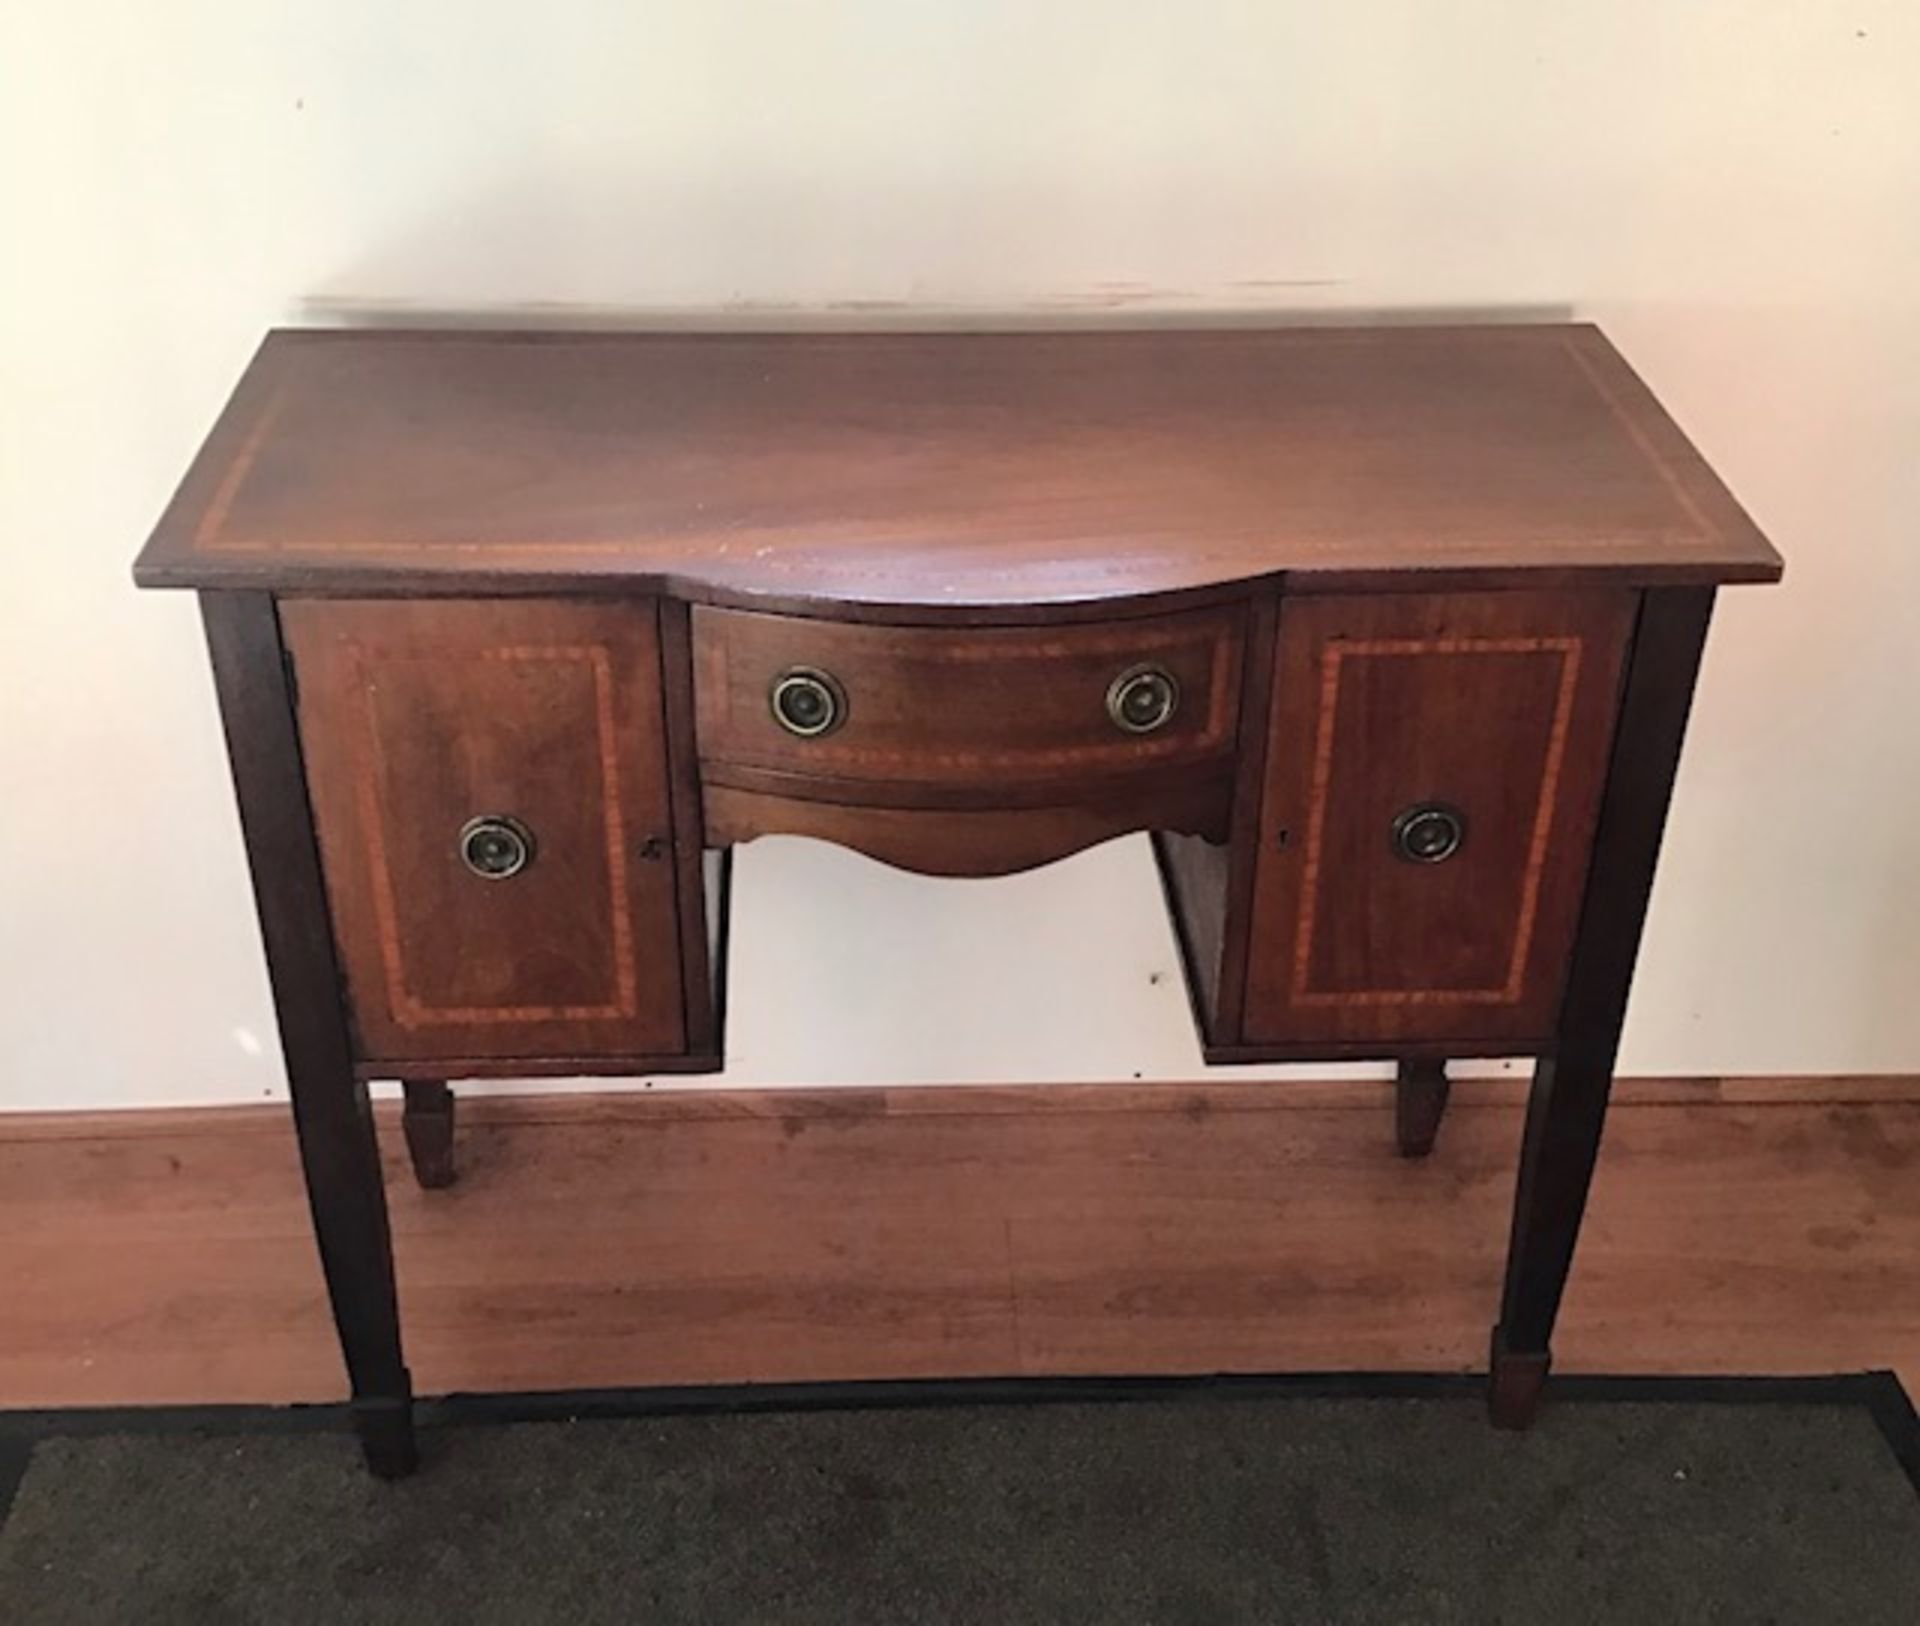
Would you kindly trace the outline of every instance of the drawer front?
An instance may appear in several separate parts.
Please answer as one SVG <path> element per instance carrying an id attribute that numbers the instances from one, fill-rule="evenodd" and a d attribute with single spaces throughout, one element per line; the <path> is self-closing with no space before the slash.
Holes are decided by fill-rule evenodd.
<path id="1" fill-rule="evenodd" d="M 302 743 L 331 906 L 364 1059 L 674 1056 L 685 1046 L 656 605 L 643 599 L 626 603 L 297 601 L 282 603 L 283 629 L 295 667 Z"/>
<path id="2" fill-rule="evenodd" d="M 1248 967 L 1245 1029 L 1253 1042 L 1546 1041 L 1553 1029 L 1583 888 L 1637 597 L 1609 592 L 1303 598 L 1283 602 L 1280 617 Z"/>
<path id="3" fill-rule="evenodd" d="M 860 624 L 700 607 L 693 614 L 698 727 L 703 774 L 715 782 L 774 789 L 753 774 L 792 776 L 794 793 L 870 798 L 878 786 L 946 788 L 978 804 L 1053 786 L 1064 799 L 1077 794 L 1076 783 L 1224 758 L 1235 748 L 1245 611 L 1230 606 L 1198 612 L 1060 627 L 967 629 Z M 816 732 L 807 732 L 823 711 L 833 713 Z"/>

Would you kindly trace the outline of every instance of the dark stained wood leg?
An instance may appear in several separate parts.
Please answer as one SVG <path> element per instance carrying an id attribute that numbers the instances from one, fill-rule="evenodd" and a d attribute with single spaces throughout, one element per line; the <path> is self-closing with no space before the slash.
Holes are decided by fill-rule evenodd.
<path id="1" fill-rule="evenodd" d="M 295 708 L 273 599 L 262 592 L 212 592 L 201 601 L 290 1087 L 299 1148 L 322 1265 L 351 1388 L 353 1417 L 369 1468 L 380 1477 L 400 1477 L 416 1466 L 410 1379 L 402 1357 L 396 1289 L 381 1166 L 367 1087 L 356 1079 L 322 875 L 305 789 Z"/>
<path id="2" fill-rule="evenodd" d="M 376 1478 L 392 1480 L 408 1477 L 418 1468 L 418 1449 L 414 1430 L 411 1387 L 397 1397 L 356 1396 L 349 1407 L 365 1463 Z"/>
<path id="3" fill-rule="evenodd" d="M 1712 589 L 1652 589 L 1644 595 L 1612 750 L 1612 759 L 1557 1036 L 1557 1052 L 1536 1066 L 1525 1129 L 1501 1314 L 1492 1342 L 1489 1408 L 1495 1426 L 1524 1429 L 1531 1422 L 1550 1362 L 1550 1339 L 1565 1287 L 1600 1145 L 1617 1047 L 1670 795 L 1713 601 Z"/>
<path id="4" fill-rule="evenodd" d="M 411 1080 L 403 1083 L 404 1101 L 402 1127 L 416 1179 L 422 1189 L 441 1189 L 451 1186 L 457 1177 L 454 1156 L 455 1098 L 451 1087 L 444 1082 Z"/>
<path id="5" fill-rule="evenodd" d="M 1422 1058 L 1401 1061 L 1398 1068 L 1396 1096 L 1396 1137 L 1399 1154 L 1405 1158 L 1424 1158 L 1432 1152 L 1448 1102 L 1450 1087 L 1445 1061 Z"/>
<path id="6" fill-rule="evenodd" d="M 1489 1418 L 1495 1427 L 1510 1430 L 1524 1430 L 1532 1424 L 1550 1365 L 1550 1355 L 1547 1351 L 1515 1352 L 1503 1346 L 1501 1330 L 1496 1327 L 1490 1355 L 1490 1379 L 1488 1395 Z"/>

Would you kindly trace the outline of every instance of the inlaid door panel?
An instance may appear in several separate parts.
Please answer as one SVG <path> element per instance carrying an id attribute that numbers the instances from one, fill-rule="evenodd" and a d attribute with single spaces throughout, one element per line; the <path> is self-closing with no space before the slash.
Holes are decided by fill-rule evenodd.
<path id="1" fill-rule="evenodd" d="M 653 602 L 285 601 L 280 612 L 295 671 L 302 743 L 331 907 L 363 1058 L 672 1056 L 685 1048 L 657 610 Z"/>
<path id="2" fill-rule="evenodd" d="M 1544 1041 L 1551 1035 L 1577 919 L 1637 597 L 1627 590 L 1303 598 L 1284 600 L 1279 625 L 1250 947 L 1245 1026 L 1251 1042 Z"/>

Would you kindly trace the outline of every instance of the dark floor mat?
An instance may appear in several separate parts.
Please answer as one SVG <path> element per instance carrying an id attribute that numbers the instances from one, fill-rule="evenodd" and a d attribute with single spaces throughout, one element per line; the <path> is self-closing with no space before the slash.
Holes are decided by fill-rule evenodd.
<path id="1" fill-rule="evenodd" d="M 60 1433 L 37 1441 L 0 1539 L 0 1617 L 10 1623 L 402 1621 L 518 1622 L 1287 1621 L 1912 1622 L 1920 1617 L 1920 1500 L 1867 1406 L 1818 1402 L 1739 1404 L 1633 1400 L 1550 1405 L 1531 1434 L 1496 1434 L 1471 1400 L 1324 1398 L 1230 1392 L 1099 1401 L 771 1411 L 429 1428 L 421 1474 L 397 1485 L 367 1478 L 347 1436 L 315 1431 Z"/>

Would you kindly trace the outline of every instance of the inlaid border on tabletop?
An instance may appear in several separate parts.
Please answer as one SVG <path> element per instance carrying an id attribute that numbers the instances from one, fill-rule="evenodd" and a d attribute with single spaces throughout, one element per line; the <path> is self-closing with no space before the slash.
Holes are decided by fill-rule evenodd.
<path id="1" fill-rule="evenodd" d="M 1777 579 L 1779 558 L 1645 386 L 1596 328 L 1575 323 L 1039 332 L 734 334 L 481 330 L 285 330 L 269 334 L 135 569 L 143 584 L 311 590 L 554 591 L 611 583 L 695 601 L 933 623 L 1088 619 L 1184 607 L 1284 581 L 1292 592 L 1345 591 L 1349 586 L 1520 587 L 1552 570 L 1562 582 L 1693 583 Z"/>

